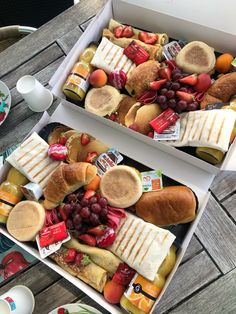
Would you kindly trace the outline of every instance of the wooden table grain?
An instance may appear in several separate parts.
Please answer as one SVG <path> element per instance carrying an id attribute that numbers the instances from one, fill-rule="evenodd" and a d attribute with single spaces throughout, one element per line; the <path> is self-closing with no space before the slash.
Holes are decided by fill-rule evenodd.
<path id="1" fill-rule="evenodd" d="M 191 313 L 204 314 L 231 314 L 236 313 L 236 183 L 236 173 L 222 171 L 215 179 L 210 188 L 212 194 L 202 217 L 181 264 L 165 294 L 154 311 L 155 314 L 169 313 L 174 314 L 187 314 Z M 11 90 L 12 98 L 12 107 L 6 121 L 0 128 L 0 152 L 13 145 L 20 142 L 41 117 L 42 113 L 35 113 L 30 110 L 17 92 L 15 87 L 18 79 L 22 76 L 28 74 L 34 75 L 46 87 L 50 78 L 96 14 L 106 2 L 105 0 L 81 0 L 79 4 L 70 8 L 43 26 L 33 34 L 28 36 L 0 54 L 0 79 L 6 83 Z M 105 313 L 109 313 L 102 308 L 77 288 L 56 273 L 40 262 L 36 263 L 0 288 L 0 295 L 16 284 L 24 284 L 32 290 L 35 296 L 36 304 L 34 314 L 45 314 L 54 308 L 62 304 L 80 301 L 93 305 Z M 53 112 L 61 100 L 54 97 L 54 105 L 49 109 L 49 113 Z"/>

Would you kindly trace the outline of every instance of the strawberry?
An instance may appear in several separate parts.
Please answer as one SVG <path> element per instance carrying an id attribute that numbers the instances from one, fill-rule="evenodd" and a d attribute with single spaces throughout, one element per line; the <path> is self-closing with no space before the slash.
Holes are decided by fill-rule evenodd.
<path id="1" fill-rule="evenodd" d="M 69 314 L 68 310 L 63 308 L 58 308 L 57 310 L 57 314 Z"/>
<path id="2" fill-rule="evenodd" d="M 121 38 L 122 36 L 123 30 L 123 26 L 121 25 L 119 26 L 117 26 L 113 31 L 115 37 L 117 38 Z"/>
<path id="3" fill-rule="evenodd" d="M 142 32 L 139 32 L 138 36 L 139 40 L 140 40 L 145 43 L 148 44 L 155 44 L 158 39 L 158 38 L 157 34 L 152 33 L 148 33 L 144 31 L 140 31 Z"/>
<path id="4" fill-rule="evenodd" d="M 154 136 L 154 132 L 150 131 L 151 132 L 148 132 L 147 136 L 151 138 L 155 137 Z"/>
<path id="5" fill-rule="evenodd" d="M 67 137 L 63 134 L 65 133 L 62 133 L 59 139 L 58 143 L 62 145 L 65 145 L 67 141 Z"/>
<path id="6" fill-rule="evenodd" d="M 5 119 L 6 113 L 4 112 L 0 112 L 0 122 L 1 122 Z"/>
<path id="7" fill-rule="evenodd" d="M 146 90 L 148 91 L 144 91 L 141 95 L 138 96 L 137 100 L 142 103 L 146 104 L 153 103 L 156 101 L 157 95 L 156 91 L 152 90 Z"/>
<path id="8" fill-rule="evenodd" d="M 123 28 L 122 37 L 129 38 L 133 36 L 134 34 L 133 30 L 131 26 L 126 26 Z"/>
<path id="9" fill-rule="evenodd" d="M 164 79 L 160 80 L 154 81 L 150 83 L 150 89 L 155 91 L 159 90 L 161 86 L 167 82 L 167 79 Z"/>
<path id="10" fill-rule="evenodd" d="M 131 124 L 131 126 L 130 124 L 128 128 L 136 132 L 138 132 L 139 129 L 137 125 L 135 124 Z"/>
<path id="11" fill-rule="evenodd" d="M 84 133 L 82 133 L 80 139 L 81 145 L 85 146 L 90 142 L 90 138 L 88 134 Z"/>
<path id="12" fill-rule="evenodd" d="M 94 190 L 90 189 L 88 190 L 84 193 L 83 199 L 88 199 L 95 195 L 96 193 Z"/>
<path id="13" fill-rule="evenodd" d="M 159 77 L 163 79 L 171 80 L 171 74 L 172 72 L 169 66 L 164 66 L 160 68 L 158 72 Z"/>
<path id="14" fill-rule="evenodd" d="M 196 74 L 192 74 L 192 75 L 187 76 L 180 79 L 179 78 L 179 82 L 193 86 L 197 84 L 198 79 Z"/>
<path id="15" fill-rule="evenodd" d="M 108 118 L 109 119 L 112 121 L 116 121 L 117 119 L 117 114 L 113 113 L 109 115 Z"/>
<path id="16" fill-rule="evenodd" d="M 65 262 L 68 263 L 74 262 L 76 257 L 77 253 L 76 249 L 70 248 L 69 248 L 65 257 L 64 258 Z"/>
<path id="17" fill-rule="evenodd" d="M 128 285 L 135 274 L 135 270 L 131 268 L 126 264 L 124 263 L 120 263 L 112 279 L 112 281 L 113 281 L 119 284 L 126 286 Z"/>
<path id="18" fill-rule="evenodd" d="M 93 247 L 96 246 L 96 238 L 94 236 L 87 234 L 81 234 L 83 235 L 79 235 L 78 238 L 88 245 Z"/>
<path id="19" fill-rule="evenodd" d="M 105 248 L 111 245 L 112 245 L 115 240 L 116 236 L 114 229 L 108 227 L 105 233 L 101 236 L 96 236 L 97 245 L 102 248 Z"/>
<path id="20" fill-rule="evenodd" d="M 195 99 L 194 95 L 184 92 L 180 91 L 177 91 L 176 94 L 180 99 L 186 101 L 187 103 L 191 103 L 191 102 L 195 101 Z"/>
<path id="21" fill-rule="evenodd" d="M 91 152 L 89 153 L 88 153 L 86 158 L 85 161 L 86 162 L 91 163 L 95 162 L 96 158 L 98 157 L 98 153 L 96 152 Z"/>
<path id="22" fill-rule="evenodd" d="M 175 60 L 171 59 L 172 60 L 166 60 L 161 63 L 162 65 L 164 63 L 165 64 L 169 67 L 171 71 L 172 71 L 177 68 L 177 66 Z"/>
<path id="23" fill-rule="evenodd" d="M 86 266 L 90 264 L 91 262 L 91 261 L 88 255 L 83 253 L 78 253 L 76 256 L 75 261 L 76 265 L 80 267 L 81 266 Z"/>
<path id="24" fill-rule="evenodd" d="M 58 210 L 60 215 L 64 222 L 65 221 L 68 219 L 69 213 L 70 212 L 66 212 L 64 209 L 64 205 L 66 204 L 62 204 L 58 206 L 57 210 Z"/>
<path id="25" fill-rule="evenodd" d="M 137 65 L 138 65 L 148 60 L 149 59 L 149 55 L 145 49 L 140 46 L 134 41 L 133 41 L 124 49 L 123 53 Z"/>
<path id="26" fill-rule="evenodd" d="M 101 236 L 105 234 L 108 227 L 105 225 L 101 225 L 97 226 L 88 230 L 87 231 L 87 232 L 97 236 Z"/>

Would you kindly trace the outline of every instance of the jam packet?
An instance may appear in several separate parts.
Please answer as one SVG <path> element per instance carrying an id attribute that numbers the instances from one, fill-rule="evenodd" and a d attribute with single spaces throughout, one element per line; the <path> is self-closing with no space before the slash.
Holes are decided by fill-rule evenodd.
<path id="1" fill-rule="evenodd" d="M 177 120 L 175 124 L 173 125 L 171 125 L 160 134 L 155 131 L 154 130 L 154 134 L 153 139 L 157 141 L 170 140 L 178 140 L 180 136 L 180 120 Z"/>
<path id="2" fill-rule="evenodd" d="M 161 190 L 163 188 L 162 177 L 162 171 L 158 169 L 158 170 L 143 172 L 140 173 L 140 175 L 142 183 L 142 191 L 145 192 L 149 192 Z"/>
<path id="3" fill-rule="evenodd" d="M 161 134 L 165 130 L 171 125 L 175 124 L 176 122 L 179 118 L 179 116 L 173 109 L 169 108 L 165 110 L 161 113 L 161 114 L 151 121 L 149 123 L 154 130 L 158 133 Z"/>
<path id="4" fill-rule="evenodd" d="M 123 156 L 115 149 L 114 148 L 110 148 L 106 153 L 103 153 L 96 158 L 95 164 L 98 169 L 98 175 L 101 176 L 109 169 L 112 167 L 116 166 L 118 164 L 123 160 Z"/>

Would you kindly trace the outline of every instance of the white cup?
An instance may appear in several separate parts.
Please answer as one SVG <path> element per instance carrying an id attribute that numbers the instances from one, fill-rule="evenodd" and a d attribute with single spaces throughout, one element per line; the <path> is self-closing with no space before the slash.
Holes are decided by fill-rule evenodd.
<path id="1" fill-rule="evenodd" d="M 50 90 L 46 89 L 41 83 L 32 76 L 31 75 L 28 75 L 21 77 L 17 82 L 16 86 L 17 90 L 22 96 L 27 103 L 29 107 L 32 111 L 39 112 L 41 112 L 47 110 L 51 105 L 53 101 L 53 96 Z"/>
<path id="2" fill-rule="evenodd" d="M 0 313 L 3 314 L 32 314 L 34 309 L 35 303 L 34 295 L 33 294 L 30 289 L 25 286 L 21 285 L 17 285 L 9 290 L 8 292 L 0 296 Z"/>

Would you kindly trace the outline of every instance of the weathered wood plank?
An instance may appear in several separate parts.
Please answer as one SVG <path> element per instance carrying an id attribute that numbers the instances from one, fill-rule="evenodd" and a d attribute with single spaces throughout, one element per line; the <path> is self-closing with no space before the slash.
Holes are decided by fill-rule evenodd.
<path id="1" fill-rule="evenodd" d="M 225 171 L 221 171 L 214 180 L 210 188 L 214 194 L 217 198 L 217 199 L 221 201 L 222 200 L 230 194 L 236 191 L 236 172 Z"/>
<path id="2" fill-rule="evenodd" d="M 236 233 L 236 226 L 220 206 L 212 196 L 209 201 L 198 226 L 195 233 L 204 247 L 208 252 L 214 260 L 223 273 L 226 273 L 236 267 L 236 247 L 235 243 Z"/>
<path id="3" fill-rule="evenodd" d="M 13 49 L 12 46 L 4 51 L 0 55 L 1 60 L 0 67 L 0 71 L 1 75 L 4 75 L 10 71 L 17 68 L 20 65 L 37 54 L 41 51 L 46 47 L 50 45 L 65 34 L 74 29 L 77 25 L 81 24 L 88 19 L 93 16 L 103 7 L 107 0 L 99 0 L 95 1 L 91 0 L 82 0 L 75 6 L 73 6 L 44 25 L 40 29 L 34 33 L 24 38 L 20 41 L 15 44 Z"/>
<path id="4" fill-rule="evenodd" d="M 235 269 L 211 284 L 203 290 L 195 295 L 190 299 L 179 306 L 175 309 L 169 312 L 171 314 L 206 314 L 210 313 L 215 314 L 236 314 L 236 295 L 235 291 L 236 283 L 236 269 Z"/>
<path id="5" fill-rule="evenodd" d="M 195 236 L 193 236 L 186 251 L 181 263 L 182 263 L 188 260 L 198 253 L 203 250 L 203 248 L 201 244 L 199 242 Z"/>
<path id="6" fill-rule="evenodd" d="M 8 291 L 8 290 L 16 285 L 20 285 L 21 284 L 25 285 L 31 289 L 34 294 L 36 294 L 43 290 L 57 281 L 60 277 L 60 275 L 59 275 L 47 266 L 40 262 L 39 263 L 33 266 L 27 270 L 23 273 L 19 275 L 11 281 L 2 287 L 0 289 L 0 295 Z"/>
<path id="7" fill-rule="evenodd" d="M 2 81 L 7 85 L 9 89 L 11 89 L 15 86 L 18 79 L 24 75 L 29 74 L 29 75 L 33 75 L 38 72 L 40 71 L 54 61 L 59 58 L 64 54 L 60 47 L 55 43 L 44 50 L 33 58 L 28 60 L 28 61 L 23 64 L 13 71 L 10 72 L 1 78 Z"/>
<path id="8" fill-rule="evenodd" d="M 81 24 L 80 25 L 81 28 L 84 32 L 88 26 L 92 21 L 94 17 L 95 16 L 92 17 L 83 23 Z"/>
<path id="9" fill-rule="evenodd" d="M 57 42 L 58 44 L 64 52 L 66 54 L 70 53 L 69 52 L 78 40 L 82 33 L 83 33 L 80 28 L 81 27 L 77 26 L 69 32 L 58 39 Z"/>
<path id="10" fill-rule="evenodd" d="M 180 302 L 205 285 L 215 279 L 221 274 L 209 257 L 206 252 L 203 251 L 179 267 L 162 299 L 156 307 L 154 311 L 155 314 L 159 314 L 164 313 L 171 308 L 175 306 Z"/>
<path id="11" fill-rule="evenodd" d="M 229 214 L 234 220 L 235 224 L 236 222 L 236 194 L 233 194 L 232 196 L 225 200 L 222 204 L 225 208 Z"/>

